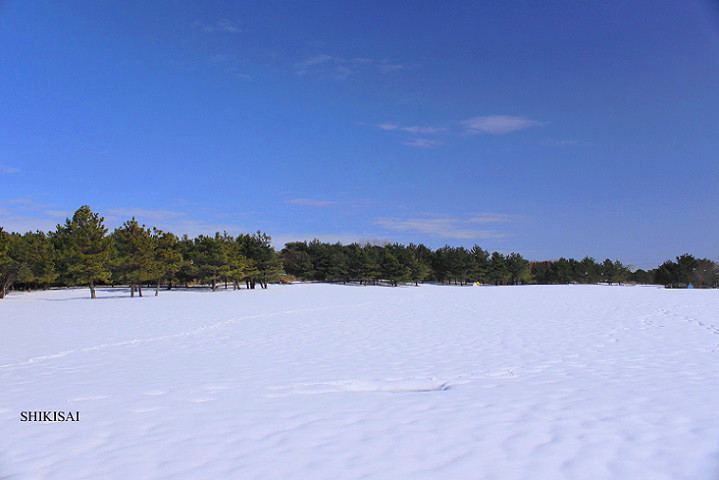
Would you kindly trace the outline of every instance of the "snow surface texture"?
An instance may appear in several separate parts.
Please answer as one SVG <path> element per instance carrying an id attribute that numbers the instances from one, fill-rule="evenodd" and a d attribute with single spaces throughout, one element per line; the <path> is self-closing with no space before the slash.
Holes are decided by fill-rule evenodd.
<path id="1" fill-rule="evenodd" d="M 329 479 L 665 480 L 719 479 L 719 294 L 715 291 L 596 286 L 467 287 L 429 286 L 396 288 L 329 285 L 291 285 L 250 292 L 163 291 L 159 297 L 129 298 L 123 290 L 101 290 L 97 301 L 88 300 L 88 291 L 77 289 L 12 295 L 0 304 L 0 479 Z M 20 412 L 36 410 L 80 411 L 81 421 L 60 423 L 20 422 Z"/>

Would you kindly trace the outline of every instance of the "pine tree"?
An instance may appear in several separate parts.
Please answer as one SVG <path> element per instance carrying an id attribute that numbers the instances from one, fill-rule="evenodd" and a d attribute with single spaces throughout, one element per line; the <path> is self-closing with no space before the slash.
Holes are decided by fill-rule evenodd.
<path id="1" fill-rule="evenodd" d="M 586 284 L 593 284 L 597 282 L 601 275 L 601 268 L 592 257 L 586 256 L 579 263 L 578 270 L 577 281 Z"/>
<path id="2" fill-rule="evenodd" d="M 286 244 L 280 254 L 283 264 L 284 271 L 288 274 L 296 277 L 302 280 L 307 280 L 311 279 L 314 268 L 312 262 L 312 258 L 308 250 L 308 246 L 306 241 L 300 242 L 290 242 Z"/>
<path id="3" fill-rule="evenodd" d="M 226 277 L 229 271 L 229 252 L 226 244 L 223 242 L 220 234 L 216 232 L 215 237 L 201 235 L 194 239 L 194 243 L 193 248 L 190 253 L 194 268 L 194 273 L 199 281 L 210 284 L 213 291 L 217 289 L 217 282 Z"/>
<path id="4" fill-rule="evenodd" d="M 152 235 L 152 258 L 151 265 L 149 269 L 149 278 L 156 281 L 155 297 L 159 295 L 159 287 L 163 279 L 167 279 L 169 284 L 180 269 L 186 264 L 178 248 L 178 239 L 174 234 L 153 228 Z"/>
<path id="5" fill-rule="evenodd" d="M 241 252 L 241 245 L 236 242 L 234 238 L 225 231 L 221 238 L 227 253 L 227 269 L 225 281 L 225 289 L 227 289 L 227 284 L 228 280 L 232 281 L 234 290 L 239 289 L 239 282 L 243 280 L 248 276 L 251 267 L 251 263 Z"/>
<path id="6" fill-rule="evenodd" d="M 409 277 L 410 280 L 415 282 L 415 286 L 418 286 L 418 282 L 422 282 L 431 274 L 431 270 L 430 266 L 416 256 L 412 255 L 410 258 L 409 269 L 410 270 Z"/>
<path id="7" fill-rule="evenodd" d="M 469 279 L 473 281 L 483 283 L 486 281 L 489 262 L 489 253 L 478 245 L 474 245 L 470 251 L 471 262 L 469 268 Z"/>
<path id="8" fill-rule="evenodd" d="M 510 279 L 510 274 L 507 268 L 504 256 L 497 252 L 493 252 L 490 258 L 488 266 L 488 278 L 496 285 L 504 284 Z"/>
<path id="9" fill-rule="evenodd" d="M 505 257 L 505 263 L 506 269 L 509 275 L 509 282 L 514 285 L 529 282 L 530 270 L 529 262 L 517 253 L 511 253 Z"/>
<path id="10" fill-rule="evenodd" d="M 271 237 L 268 235 L 258 230 L 254 235 L 247 234 L 238 236 L 236 241 L 239 245 L 239 252 L 251 261 L 250 268 L 254 265 L 256 273 L 248 276 L 247 281 L 249 288 L 254 289 L 256 282 L 260 283 L 261 288 L 265 289 L 268 287 L 268 283 L 277 281 L 283 272 L 281 261 L 271 244 Z"/>
<path id="11" fill-rule="evenodd" d="M 402 264 L 389 250 L 388 248 L 384 248 L 381 267 L 382 277 L 390 282 L 394 286 L 398 286 L 398 283 L 403 282 L 403 283 L 409 280 L 410 270 L 407 266 Z"/>
<path id="12" fill-rule="evenodd" d="M 136 288 L 140 297 L 142 296 L 142 282 L 149 280 L 154 277 L 153 266 L 153 241 L 150 230 L 140 226 L 134 217 L 118 228 L 112 233 L 113 244 L 117 253 L 117 259 L 115 265 L 116 274 L 119 281 L 128 283 L 130 287 L 130 295 L 134 296 Z"/>
<path id="13" fill-rule="evenodd" d="M 55 244 L 60 253 L 60 261 L 64 268 L 64 273 L 71 281 L 88 285 L 91 293 L 91 298 L 96 298 L 95 286 L 97 282 L 109 281 L 111 273 L 110 268 L 111 238 L 106 235 L 107 231 L 104 225 L 104 218 L 92 212 L 89 206 L 84 205 L 77 210 L 71 219 L 66 219 L 65 225 L 58 225 L 52 237 Z"/>
<path id="14" fill-rule="evenodd" d="M 4 298 L 7 292 L 12 286 L 20 274 L 21 264 L 11 257 L 10 252 L 13 238 L 12 235 L 4 231 L 2 227 L 0 227 L 0 299 Z"/>
<path id="15" fill-rule="evenodd" d="M 25 263 L 32 277 L 31 281 L 34 287 L 46 287 L 57 279 L 57 275 L 55 261 L 56 253 L 51 241 L 47 235 L 41 231 L 25 233 L 18 242 L 19 251 L 18 255 L 21 262 Z"/>

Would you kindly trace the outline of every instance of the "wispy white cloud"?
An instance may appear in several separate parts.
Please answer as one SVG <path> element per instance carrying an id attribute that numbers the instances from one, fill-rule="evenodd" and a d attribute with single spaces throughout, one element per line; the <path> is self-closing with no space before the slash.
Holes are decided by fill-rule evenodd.
<path id="1" fill-rule="evenodd" d="M 301 76 L 308 74 L 313 67 L 329 63 L 333 63 L 334 57 L 326 54 L 316 54 L 300 61 L 295 63 L 294 66 L 296 74 Z"/>
<path id="2" fill-rule="evenodd" d="M 393 218 L 384 217 L 376 219 L 374 223 L 388 230 L 419 233 L 441 238 L 469 240 L 474 239 L 501 238 L 512 236 L 511 234 L 491 229 L 483 229 L 473 228 L 472 225 L 479 223 L 488 223 L 500 217 L 485 217 L 475 216 L 468 218 L 462 218 L 447 216 L 423 216 L 425 217 Z"/>
<path id="3" fill-rule="evenodd" d="M 407 134 L 412 137 L 402 143 L 408 146 L 418 148 L 432 148 L 442 144 L 445 142 L 438 140 L 419 137 L 418 135 L 434 135 L 442 133 L 448 130 L 444 127 L 428 126 L 405 126 L 394 123 L 382 123 L 375 126 L 378 128 L 385 131 L 398 132 L 402 134 Z"/>
<path id="4" fill-rule="evenodd" d="M 319 207 L 329 207 L 338 205 L 342 202 L 327 200 L 318 199 L 298 198 L 290 199 L 285 202 L 286 204 L 302 206 Z"/>
<path id="5" fill-rule="evenodd" d="M 375 70 L 381 73 L 385 74 L 405 68 L 405 66 L 399 63 L 394 63 L 387 60 L 378 60 L 367 57 L 358 57 L 348 58 L 337 56 L 329 55 L 325 53 L 317 53 L 293 64 L 296 74 L 301 76 L 306 75 L 312 75 L 319 78 L 329 78 L 341 80 L 364 71 L 368 71 Z"/>
<path id="6" fill-rule="evenodd" d="M 19 198 L 8 200 L 0 201 L 0 225 L 4 230 L 22 233 L 35 230 L 48 231 L 52 230 L 68 216 L 72 214 L 70 210 L 52 209 L 49 208 L 58 206 L 54 204 L 42 203 L 29 198 Z"/>
<path id="7" fill-rule="evenodd" d="M 233 22 L 227 19 L 222 19 L 210 24 L 198 21 L 192 23 L 191 27 L 206 33 L 239 33 L 243 31 Z"/>
<path id="8" fill-rule="evenodd" d="M 516 131 L 523 130 L 533 127 L 542 125 L 542 123 L 522 116 L 496 115 L 490 115 L 471 118 L 460 122 L 459 123 L 465 131 L 465 133 L 472 134 L 488 133 L 491 134 L 504 134 Z"/>
<path id="9" fill-rule="evenodd" d="M 410 140 L 401 142 L 410 147 L 429 148 L 441 145 L 444 141 L 434 139 L 420 138 L 419 135 L 433 135 L 446 134 L 451 136 L 462 133 L 472 135 L 483 133 L 499 135 L 543 125 L 543 123 L 524 117 L 504 115 L 492 115 L 476 117 L 455 123 L 455 128 L 449 129 L 445 127 L 431 126 L 403 125 L 392 122 L 387 122 L 376 124 L 378 129 L 390 132 L 399 132 L 416 136 Z"/>
<path id="10" fill-rule="evenodd" d="M 209 59 L 208 62 L 212 64 L 218 64 L 227 62 L 229 58 L 229 56 L 225 54 L 214 54 L 216 55 L 212 55 Z"/>
<path id="11" fill-rule="evenodd" d="M 469 223 L 503 223 L 515 221 L 521 218 L 516 215 L 500 213 L 485 212 L 476 213 L 470 214 L 466 221 Z"/>
<path id="12" fill-rule="evenodd" d="M 581 145 L 579 144 L 583 143 L 578 140 L 574 139 L 562 139 L 558 140 L 549 140 L 542 142 L 543 145 L 550 146 L 557 146 L 561 147 L 570 146 Z"/>
<path id="13" fill-rule="evenodd" d="M 249 74 L 241 70 L 237 65 L 237 59 L 233 56 L 225 54 L 216 54 L 209 57 L 208 63 L 216 67 L 229 73 L 236 78 L 246 81 L 250 81 L 254 78 Z"/>
<path id="14" fill-rule="evenodd" d="M 17 168 L 6 165 L 0 164 L 0 174 L 10 174 L 19 172 L 20 170 Z"/>
<path id="15" fill-rule="evenodd" d="M 393 123 L 383 123 L 377 125 L 377 128 L 384 130 L 391 131 L 400 131 L 415 134 L 434 134 L 446 131 L 446 128 L 442 127 L 420 126 L 403 126 Z"/>
<path id="16" fill-rule="evenodd" d="M 411 147 L 420 148 L 432 148 L 440 145 L 443 143 L 442 141 L 424 138 L 415 138 L 403 143 L 406 145 Z"/>
<path id="17" fill-rule="evenodd" d="M 404 69 L 405 65 L 397 63 L 393 63 L 387 60 L 382 60 L 376 64 L 377 70 L 382 73 L 389 73 L 400 70 Z"/>

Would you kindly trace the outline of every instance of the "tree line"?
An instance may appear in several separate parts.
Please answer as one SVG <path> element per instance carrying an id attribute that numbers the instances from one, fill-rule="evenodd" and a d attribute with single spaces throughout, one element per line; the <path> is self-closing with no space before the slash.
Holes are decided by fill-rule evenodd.
<path id="1" fill-rule="evenodd" d="M 244 284 L 246 289 L 265 288 L 271 283 L 293 278 L 305 281 L 356 283 L 367 285 L 431 282 L 462 285 L 473 283 L 500 285 L 537 284 L 653 283 L 675 288 L 691 285 L 706 288 L 719 288 L 719 266 L 715 262 L 685 254 L 650 270 L 630 270 L 618 260 L 595 261 L 591 256 L 579 260 L 563 258 L 550 261 L 529 261 L 518 253 L 489 252 L 476 245 L 471 248 L 446 246 L 433 250 L 421 244 L 331 244 L 318 241 L 289 242 L 278 254 L 271 245 L 271 237 L 259 231 L 234 237 L 226 233 L 191 238 L 140 225 L 133 217 L 109 234 L 103 219 L 87 206 L 83 206 L 52 232 L 9 233 L 0 228 L 0 299 L 12 288 L 27 289 L 84 285 L 89 287 L 91 298 L 96 298 L 96 285 L 128 285 L 132 296 L 142 296 L 144 287 L 152 286 L 156 296 L 162 287 L 206 285 L 215 290 L 221 287 L 239 289 Z"/>
<path id="2" fill-rule="evenodd" d="M 647 270 L 637 269 L 632 271 L 618 260 L 605 259 L 599 263 L 589 256 L 579 260 L 563 258 L 550 261 L 529 261 L 518 253 L 489 252 L 476 245 L 471 248 L 446 246 L 433 250 L 421 244 L 415 245 L 388 244 L 383 246 L 352 244 L 348 245 L 323 243 L 315 240 L 310 242 L 291 242 L 280 252 L 286 272 L 300 279 L 324 282 L 355 282 L 367 284 L 386 282 L 396 286 L 401 283 L 429 281 L 462 285 L 475 282 L 494 285 L 543 284 L 594 284 L 598 283 L 617 284 L 629 282 L 648 284 L 660 284 L 669 287 L 685 287 L 690 284 L 706 288 L 719 288 L 719 265 L 709 259 L 697 259 L 688 253 L 677 258 L 677 262 L 667 261 L 655 269 Z"/>
<path id="3" fill-rule="evenodd" d="M 96 298 L 95 286 L 120 284 L 130 286 L 130 296 L 141 295 L 143 286 L 153 285 L 157 296 L 162 283 L 167 286 L 199 284 L 208 285 L 215 291 L 222 283 L 226 289 L 230 283 L 237 290 L 243 282 L 248 289 L 267 288 L 269 283 L 277 281 L 282 272 L 282 264 L 271 243 L 271 237 L 261 232 L 234 237 L 226 233 L 190 238 L 186 235 L 180 238 L 172 233 L 140 225 L 133 217 L 109 234 L 102 218 L 87 206 L 83 206 L 53 232 L 7 233 L 0 226 L 0 298 L 4 297 L 12 286 L 22 289 L 85 285 L 89 287 L 91 298 Z"/>

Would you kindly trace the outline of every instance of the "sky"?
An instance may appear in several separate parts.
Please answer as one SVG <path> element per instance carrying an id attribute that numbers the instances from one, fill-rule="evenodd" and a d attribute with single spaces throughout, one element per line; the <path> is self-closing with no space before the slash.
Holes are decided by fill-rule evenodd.
<path id="1" fill-rule="evenodd" d="M 237 1 L 217 2 L 0 1 L 0 225 L 9 231 L 52 230 L 83 203 L 100 213 L 111 230 L 133 216 L 142 223 L 184 234 L 268 232 L 276 247 L 298 240 L 423 243 L 431 247 L 477 244 L 491 251 L 518 252 L 533 260 L 589 256 L 614 259 L 647 268 L 686 252 L 719 261 L 719 3 L 707 0 L 452 2 L 414 1 Z"/>

